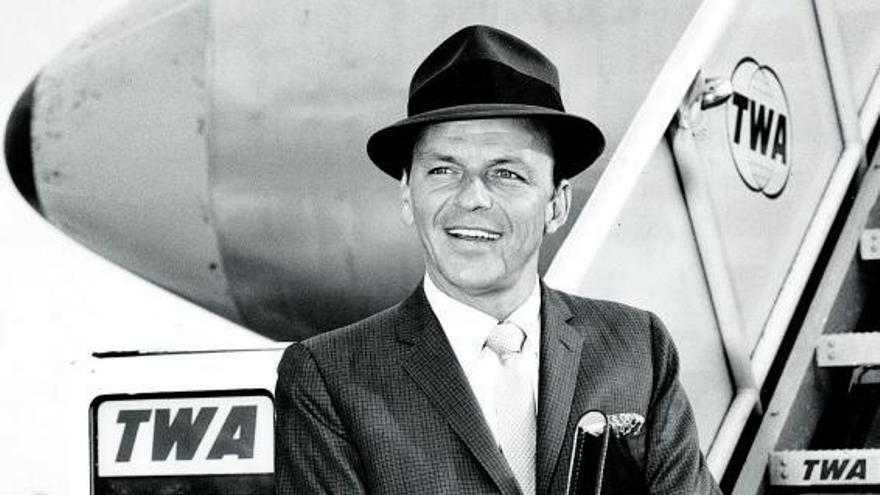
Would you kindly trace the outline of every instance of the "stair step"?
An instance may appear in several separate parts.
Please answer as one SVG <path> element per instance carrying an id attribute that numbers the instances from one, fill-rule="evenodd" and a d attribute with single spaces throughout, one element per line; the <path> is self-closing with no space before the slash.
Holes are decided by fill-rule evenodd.
<path id="1" fill-rule="evenodd" d="M 853 333 L 827 334 L 819 337 L 816 347 L 817 364 L 821 367 L 848 367 L 880 365 L 880 332 L 867 332 L 865 333 Z"/>

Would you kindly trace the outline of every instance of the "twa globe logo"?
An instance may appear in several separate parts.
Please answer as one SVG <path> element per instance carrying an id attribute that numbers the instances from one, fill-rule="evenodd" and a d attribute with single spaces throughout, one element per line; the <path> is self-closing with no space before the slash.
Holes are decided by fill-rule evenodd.
<path id="1" fill-rule="evenodd" d="M 728 141 L 733 159 L 740 177 L 749 188 L 770 198 L 776 197 L 784 190 L 790 174 L 791 138 L 789 105 L 782 85 L 777 75 L 770 67 L 762 65 L 748 56 L 739 61 L 730 77 L 734 92 L 726 107 Z"/>

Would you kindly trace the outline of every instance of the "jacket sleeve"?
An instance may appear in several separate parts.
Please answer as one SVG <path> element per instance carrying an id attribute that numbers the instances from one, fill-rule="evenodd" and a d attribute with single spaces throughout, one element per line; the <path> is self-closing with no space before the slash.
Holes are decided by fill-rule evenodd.
<path id="1" fill-rule="evenodd" d="M 362 468 L 358 453 L 348 437 L 345 427 L 337 413 L 318 365 L 308 348 L 302 344 L 296 343 L 288 348 L 279 365 L 275 396 L 275 493 L 279 495 L 306 494 L 367 493 L 361 476 Z"/>
<path id="2" fill-rule="evenodd" d="M 685 495 L 721 494 L 700 450 L 695 422 L 689 402 L 678 379 L 679 362 L 676 349 L 662 322 L 653 313 L 650 318 L 652 335 L 654 379 L 649 416 L 646 420 L 647 434 L 645 479 L 651 494 L 660 495 L 680 494 Z"/>

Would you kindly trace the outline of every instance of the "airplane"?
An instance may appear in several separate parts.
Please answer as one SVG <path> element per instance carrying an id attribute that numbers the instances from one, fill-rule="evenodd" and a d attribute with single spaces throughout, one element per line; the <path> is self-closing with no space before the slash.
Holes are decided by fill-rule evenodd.
<path id="1" fill-rule="evenodd" d="M 831 255 L 843 241 L 858 243 L 863 230 L 844 226 L 870 217 L 879 97 L 880 9 L 870 2 L 693 0 L 669 5 L 641 0 L 610 2 L 385 2 L 381 6 L 338 2 L 152 0 L 127 3 L 72 43 L 36 75 L 11 110 L 5 133 L 5 159 L 22 218 L 27 205 L 70 239 L 156 286 L 131 289 L 155 299 L 143 308 L 126 301 L 128 316 L 35 326 L 41 339 L 65 341 L 65 335 L 87 336 L 33 386 L 63 388 L 55 403 L 34 415 L 52 417 L 42 434 L 52 481 L 39 480 L 25 469 L 3 493 L 150 493 L 158 491 L 272 493 L 272 395 L 276 365 L 286 344 L 359 319 L 401 300 L 424 274 L 417 238 L 399 221 L 398 186 L 369 163 L 364 150 L 370 132 L 403 116 L 410 74 L 435 44 L 465 24 L 491 24 L 529 40 L 558 65 L 567 110 L 594 120 L 606 135 L 607 152 L 575 181 L 574 221 L 546 242 L 539 268 L 548 285 L 581 295 L 615 300 L 652 310 L 665 321 L 682 357 L 681 379 L 693 404 L 706 461 L 727 492 L 760 493 L 793 484 L 880 484 L 879 455 L 866 448 L 844 460 L 802 453 L 793 475 L 766 460 L 783 446 L 804 450 L 811 438 L 783 442 L 775 417 L 799 425 L 794 406 L 775 407 L 794 388 L 812 384 L 788 369 L 810 353 L 790 352 L 808 332 L 817 303 L 845 294 L 863 308 L 862 284 L 832 288 L 827 274 L 851 261 Z M 29 349 L 3 346 L 3 357 L 25 362 Z M 2 412 L 7 426 L 29 411 L 25 400 L 21 409 Z M 71 242 L 61 252 L 77 258 L 86 254 Z M 86 302 L 98 315 L 107 303 L 98 297 Z M 12 450 L 2 465 L 17 465 Z"/>

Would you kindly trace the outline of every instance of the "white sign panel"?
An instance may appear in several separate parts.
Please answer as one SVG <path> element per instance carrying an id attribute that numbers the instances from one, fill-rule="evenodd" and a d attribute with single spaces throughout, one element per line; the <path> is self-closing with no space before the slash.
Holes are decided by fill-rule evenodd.
<path id="1" fill-rule="evenodd" d="M 107 400 L 98 404 L 96 418 L 98 477 L 105 477 L 271 473 L 273 469 L 273 404 L 269 396 L 257 395 L 191 397 Z"/>
<path id="2" fill-rule="evenodd" d="M 770 456 L 770 483 L 775 486 L 829 486 L 874 485 L 880 484 L 880 449 L 852 449 L 848 450 L 798 450 L 773 452 Z"/>

